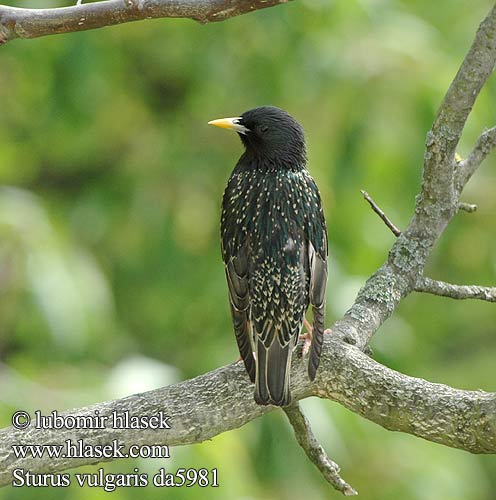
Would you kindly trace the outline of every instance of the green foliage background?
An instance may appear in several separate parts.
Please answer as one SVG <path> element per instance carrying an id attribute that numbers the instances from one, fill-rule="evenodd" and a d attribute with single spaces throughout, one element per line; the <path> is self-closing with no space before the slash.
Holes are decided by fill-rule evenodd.
<path id="1" fill-rule="evenodd" d="M 155 20 L 88 32 L 13 42 L 0 49 L 0 413 L 0 426 L 8 426 L 13 410 L 61 410 L 121 396 L 199 375 L 236 359 L 219 246 L 219 208 L 225 182 L 242 149 L 236 136 L 205 125 L 209 119 L 235 115 L 257 105 L 272 104 L 286 109 L 304 125 L 308 136 L 309 167 L 321 190 L 329 226 L 331 261 L 328 300 L 329 324 L 346 310 L 363 281 L 383 262 L 394 238 L 361 199 L 360 188 L 366 189 L 401 228 L 408 223 L 419 188 L 424 140 L 437 108 L 472 39 L 478 24 L 493 3 L 489 1 L 301 0 L 205 27 L 188 20 Z M 388 500 L 488 500 L 496 498 L 496 457 L 475 456 L 381 428 L 330 402 L 313 399 L 303 402 L 318 436 L 362 498 Z M 118 489 L 111 498 L 257 499 L 338 498 L 300 451 L 283 416 L 277 412 L 200 445 L 172 450 L 171 461 L 116 462 L 103 466 L 107 472 L 155 471 L 160 467 L 218 467 L 219 489 Z M 493 304 L 411 295 L 372 341 L 376 359 L 402 372 L 467 389 L 496 390 L 496 310 Z M 496 162 L 493 156 L 483 166 L 464 192 L 464 200 L 480 205 L 475 215 L 458 214 L 437 246 L 427 269 L 432 277 L 460 283 L 495 284 L 496 272 Z M 465 155 L 483 127 L 495 125 L 496 85 L 494 77 L 483 91 L 468 124 L 459 154 Z M 98 499 L 110 495 L 98 489 L 13 489 L 0 489 L 0 499 Z"/>

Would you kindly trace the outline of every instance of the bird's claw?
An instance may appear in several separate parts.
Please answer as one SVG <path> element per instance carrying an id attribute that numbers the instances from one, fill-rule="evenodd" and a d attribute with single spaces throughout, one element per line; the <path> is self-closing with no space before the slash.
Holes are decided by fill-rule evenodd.
<path id="1" fill-rule="evenodd" d="M 304 341 L 302 349 L 302 355 L 305 356 L 308 354 L 312 340 L 312 336 L 313 328 L 306 318 L 304 318 L 303 323 L 307 331 L 299 336 L 299 340 L 303 340 Z"/>
<path id="2" fill-rule="evenodd" d="M 302 349 L 302 353 L 303 357 L 307 356 L 311 345 L 311 337 L 306 336 Z"/>

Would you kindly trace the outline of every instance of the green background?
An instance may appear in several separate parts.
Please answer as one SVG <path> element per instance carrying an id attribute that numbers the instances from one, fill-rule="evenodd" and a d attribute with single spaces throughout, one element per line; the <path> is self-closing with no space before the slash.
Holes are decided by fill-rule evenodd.
<path id="1" fill-rule="evenodd" d="M 329 227 L 330 253 L 328 324 L 342 315 L 365 280 L 384 261 L 394 238 L 359 195 L 365 188 L 401 229 L 408 223 L 419 188 L 425 137 L 438 107 L 471 42 L 478 24 L 492 5 L 491 1 L 302 0 L 204 27 L 190 20 L 155 20 L 86 32 L 13 42 L 0 49 L 0 426 L 8 426 L 13 410 L 61 410 L 90 404 L 192 377 L 234 361 L 238 356 L 231 328 L 219 240 L 220 201 L 227 178 L 242 149 L 236 135 L 206 126 L 210 119 L 236 115 L 257 105 L 272 104 L 286 109 L 302 123 L 307 133 L 310 171 L 320 187 Z M 380 428 L 334 403 L 313 398 L 303 402 L 315 431 L 330 455 L 341 465 L 343 475 L 365 499 L 396 500 L 488 500 L 496 498 L 496 456 L 476 456 Z M 281 412 L 275 412 L 201 445 L 172 449 L 171 461 L 116 462 L 104 465 L 106 472 L 131 472 L 134 466 L 153 474 L 160 467 L 218 467 L 219 489 L 118 489 L 111 498 L 319 499 L 339 497 L 306 459 Z M 372 340 L 376 359 L 401 372 L 462 388 L 496 391 L 496 310 L 493 304 L 412 294 Z M 496 280 L 496 160 L 488 159 L 463 193 L 463 200 L 479 204 L 477 213 L 457 215 L 435 248 L 428 265 L 429 276 L 453 282 L 492 285 Z M 493 78 L 481 93 L 458 152 L 465 156 L 483 128 L 495 125 L 496 82 Z M 95 499 L 110 495 L 98 489 L 12 489 L 0 489 L 0 498 Z"/>

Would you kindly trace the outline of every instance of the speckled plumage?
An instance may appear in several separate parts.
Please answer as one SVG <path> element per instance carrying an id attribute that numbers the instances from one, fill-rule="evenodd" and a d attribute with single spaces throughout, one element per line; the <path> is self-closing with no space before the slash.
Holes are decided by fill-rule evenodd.
<path id="1" fill-rule="evenodd" d="M 325 292 L 327 277 L 327 240 L 325 220 L 317 187 L 306 169 L 306 156 L 303 132 L 298 123 L 284 111 L 271 107 L 263 107 L 245 112 L 237 123 L 247 130 L 239 135 L 247 149 L 239 160 L 228 182 L 223 199 L 221 224 L 222 254 L 226 270 L 233 323 L 240 353 L 251 380 L 255 382 L 255 400 L 260 404 L 286 405 L 290 403 L 289 382 L 289 368 L 292 352 L 297 342 L 307 308 L 312 303 L 314 315 L 313 339 L 310 351 L 308 372 L 311 379 L 315 377 L 320 358 L 324 325 Z"/>

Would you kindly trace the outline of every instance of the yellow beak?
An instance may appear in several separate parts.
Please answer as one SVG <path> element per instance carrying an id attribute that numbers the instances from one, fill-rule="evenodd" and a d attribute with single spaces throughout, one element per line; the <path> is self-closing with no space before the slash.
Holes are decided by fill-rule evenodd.
<path id="1" fill-rule="evenodd" d="M 231 117 L 233 118 L 228 118 L 216 119 L 208 122 L 209 125 L 211 125 L 222 128 L 236 131 L 236 132 L 245 134 L 249 131 L 246 127 L 240 124 L 241 117 Z"/>

